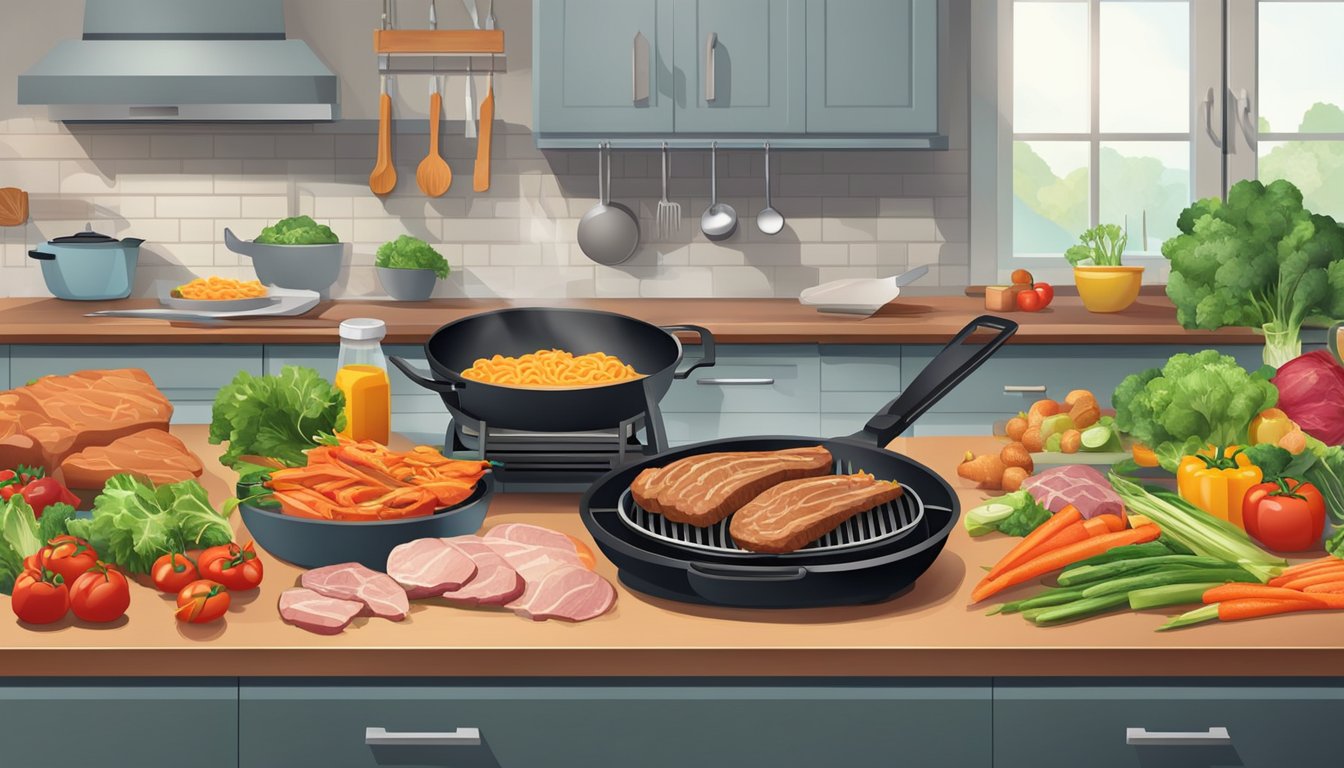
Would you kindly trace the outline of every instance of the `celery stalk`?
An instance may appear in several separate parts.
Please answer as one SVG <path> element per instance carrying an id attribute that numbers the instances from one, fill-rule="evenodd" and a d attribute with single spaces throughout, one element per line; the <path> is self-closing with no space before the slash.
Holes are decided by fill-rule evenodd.
<path id="1" fill-rule="evenodd" d="M 1201 607 L 1172 618 L 1156 630 L 1163 631 L 1176 629 L 1219 619 L 1219 603 L 1213 603 Z"/>

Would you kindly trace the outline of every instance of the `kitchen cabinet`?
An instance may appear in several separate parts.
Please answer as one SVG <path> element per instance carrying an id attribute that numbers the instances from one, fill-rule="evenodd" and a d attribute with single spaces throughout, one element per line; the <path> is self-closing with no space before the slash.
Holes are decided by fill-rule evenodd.
<path id="1" fill-rule="evenodd" d="M 938 4 L 937 0 L 807 0 L 806 44 L 807 52 L 807 87 L 806 130 L 810 133 L 935 133 L 938 128 Z"/>
<path id="2" fill-rule="evenodd" d="M 805 87 L 804 0 L 738 0 L 728 3 L 717 0 L 677 0 L 674 13 L 676 96 L 675 127 L 677 132 L 732 134 L 802 133 L 805 129 Z"/>
<path id="3" fill-rule="evenodd" d="M 565 680 L 454 684 L 362 685 L 243 681 L 240 691 L 240 760 L 244 766 L 317 765 L 339 768 L 400 764 L 498 767 L 638 765 L 645 768 L 773 766 L 807 768 L 820 765 L 889 766 L 897 755 L 901 762 L 925 767 L 988 768 L 992 760 L 988 738 L 948 738 L 950 723 L 958 732 L 989 734 L 992 692 L 985 680 L 918 681 L 905 684 L 866 680 L 748 684 L 715 681 L 617 680 L 578 685 Z M 463 740 L 451 745 L 376 746 L 365 743 L 368 727 L 396 734 L 463 734 L 462 729 L 478 729 L 478 744 Z"/>
<path id="4" fill-rule="evenodd" d="M 239 371 L 262 374 L 262 345 L 76 345 L 42 346 L 16 345 L 10 348 L 8 381 L 10 386 L 20 386 L 41 376 L 66 374 L 87 369 L 111 369 L 137 367 L 144 369 L 174 406 L 173 424 L 209 423 L 213 402 L 220 388 L 228 384 Z"/>
<path id="5" fill-rule="evenodd" d="M 673 130 L 672 63 L 673 0 L 534 0 L 534 109 L 538 131 L 561 133 L 669 133 Z M 635 34 L 642 34 L 647 44 L 647 59 L 639 60 L 644 51 L 635 49 Z"/>
<path id="6" fill-rule="evenodd" d="M 0 684 L 0 747 L 4 755 L 0 763 L 17 768 L 27 766 L 47 768 L 82 768 L 96 764 L 153 768 L 177 768 L 188 763 L 194 768 L 236 768 L 238 764 L 238 689 L 235 678 L 212 681 L 174 680 L 100 682 L 86 679 L 76 681 L 12 678 Z"/>
<path id="7" fill-rule="evenodd" d="M 998 768 L 1073 768 L 1084 764 L 1092 768 L 1137 768 L 1141 766 L 1243 766 L 1250 768 L 1339 764 L 1337 741 L 1331 737 L 1344 714 L 1344 686 L 1273 681 L 1238 684 L 1203 683 L 1192 685 L 1115 685 L 1104 681 L 995 682 L 993 713 L 994 765 Z"/>
<path id="8" fill-rule="evenodd" d="M 675 381 L 661 404 L 670 446 L 729 437 L 769 434 L 815 434 L 819 428 L 821 368 L 816 345 L 720 345 L 714 367 L 696 369 L 687 380 Z"/>

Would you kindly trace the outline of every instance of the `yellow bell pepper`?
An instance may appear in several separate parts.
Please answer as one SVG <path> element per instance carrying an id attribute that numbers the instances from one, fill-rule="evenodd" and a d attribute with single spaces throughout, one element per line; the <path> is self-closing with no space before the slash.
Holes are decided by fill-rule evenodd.
<path id="1" fill-rule="evenodd" d="M 1214 516 L 1244 528 L 1242 517 L 1242 502 L 1248 490 L 1262 481 L 1263 473 L 1259 467 L 1254 466 L 1237 445 L 1215 448 L 1211 446 L 1193 455 L 1183 457 L 1176 471 L 1178 493 L 1185 500 Z"/>

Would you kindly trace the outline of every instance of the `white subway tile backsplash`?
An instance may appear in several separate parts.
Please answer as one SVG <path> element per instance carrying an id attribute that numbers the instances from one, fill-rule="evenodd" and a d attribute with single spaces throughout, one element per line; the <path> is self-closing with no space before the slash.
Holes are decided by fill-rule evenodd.
<path id="1" fill-rule="evenodd" d="M 150 156 L 157 158 L 208 158 L 213 157 L 213 140 L 211 136 L 205 135 L 181 134 L 169 134 L 167 135 L 155 135 L 150 138 Z"/>
<path id="2" fill-rule="evenodd" d="M 276 156 L 276 137 L 267 135 L 245 134 L 223 134 L 214 136 L 214 157 L 219 158 L 271 158 Z M 302 139 L 311 139 L 311 136 L 303 136 Z"/>
<path id="3" fill-rule="evenodd" d="M 180 195 L 159 197 L 156 203 L 156 215 L 163 217 L 181 218 L 228 217 L 241 217 L 241 199 L 237 197 L 215 195 L 211 196 Z"/>

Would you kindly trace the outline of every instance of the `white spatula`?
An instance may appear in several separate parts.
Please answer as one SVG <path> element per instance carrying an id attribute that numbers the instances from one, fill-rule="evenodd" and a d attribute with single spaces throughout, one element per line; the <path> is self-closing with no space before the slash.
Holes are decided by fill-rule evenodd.
<path id="1" fill-rule="evenodd" d="M 800 295 L 800 303 L 807 306 L 813 306 L 822 312 L 870 316 L 899 296 L 901 288 L 912 283 L 927 274 L 929 266 L 920 266 L 893 277 L 881 278 L 851 278 L 829 282 L 804 290 Z"/>

